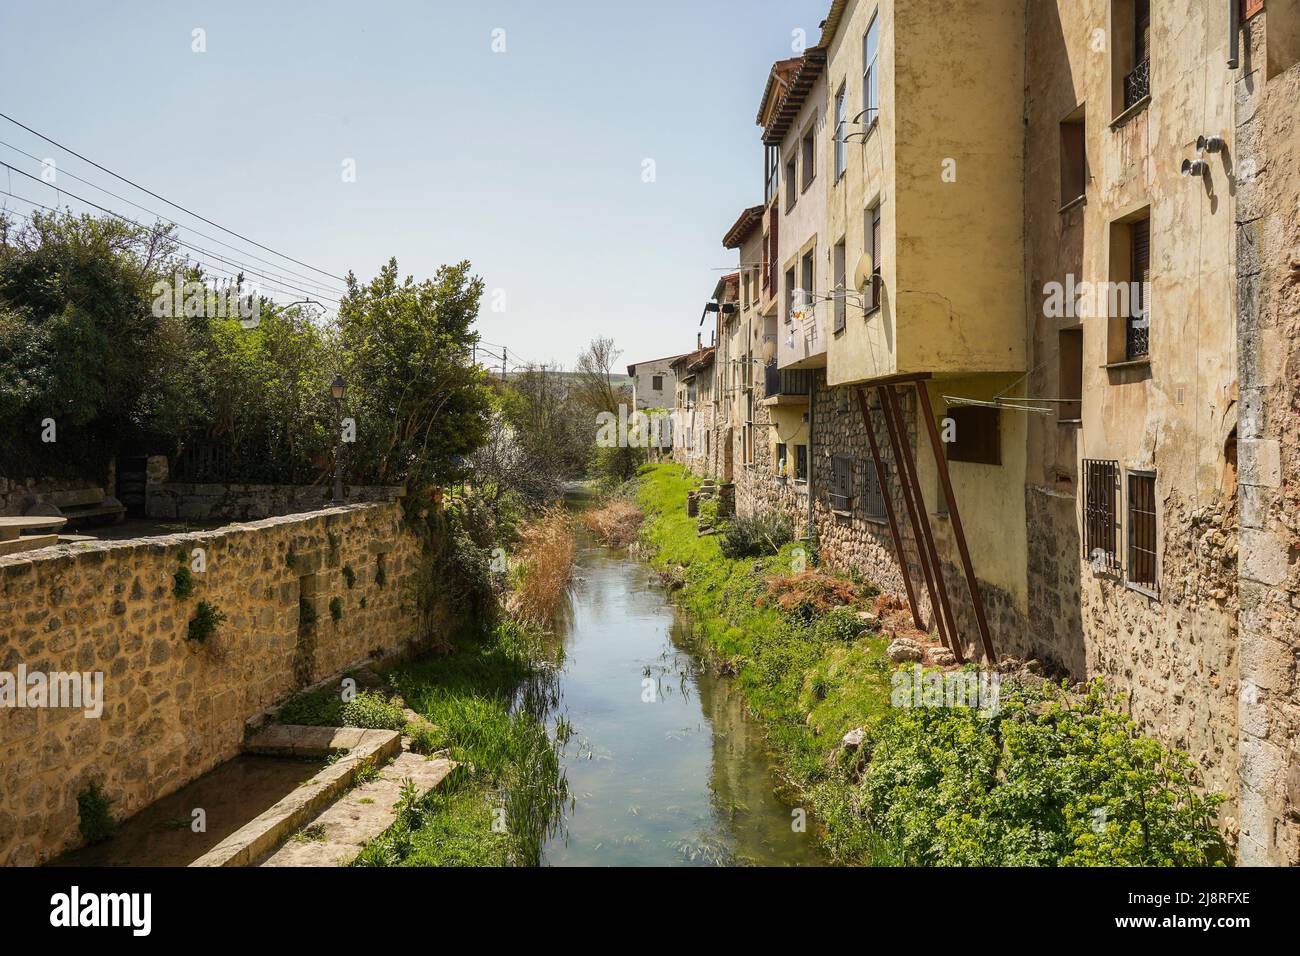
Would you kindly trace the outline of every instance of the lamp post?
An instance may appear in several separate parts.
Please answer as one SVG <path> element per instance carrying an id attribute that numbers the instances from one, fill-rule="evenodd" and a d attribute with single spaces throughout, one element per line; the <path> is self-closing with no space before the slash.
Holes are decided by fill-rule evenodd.
<path id="1" fill-rule="evenodd" d="M 342 402 L 346 388 L 346 384 L 341 374 L 336 374 L 330 385 L 330 392 L 335 404 L 336 416 L 336 423 L 334 453 L 333 496 L 332 505 L 337 506 L 343 504 L 343 491 L 341 461 L 342 427 Z"/>

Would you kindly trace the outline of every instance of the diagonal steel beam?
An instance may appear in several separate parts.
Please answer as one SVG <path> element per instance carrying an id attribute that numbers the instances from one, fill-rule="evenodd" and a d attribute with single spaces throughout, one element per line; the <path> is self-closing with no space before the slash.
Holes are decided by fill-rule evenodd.
<path id="1" fill-rule="evenodd" d="M 918 410 L 926 422 L 940 480 L 948 502 L 949 518 L 957 545 L 967 583 L 971 596 L 978 625 L 983 653 L 987 661 L 994 663 L 996 659 L 985 614 L 985 610 L 970 556 L 957 502 L 953 493 L 948 467 L 927 391 L 923 383 L 917 381 Z"/>
<path id="2" fill-rule="evenodd" d="M 934 587 L 938 597 L 938 611 L 935 617 L 941 617 L 948 637 L 947 644 L 959 663 L 964 663 L 964 654 L 942 573 L 942 569 L 929 520 L 912 450 L 894 386 L 890 385 L 882 387 L 882 393 L 887 400 L 886 404 L 887 416 L 893 417 L 902 453 L 901 463 L 914 497 L 921 541 L 928 557 L 934 579 Z"/>
<path id="3" fill-rule="evenodd" d="M 855 393 L 863 419 L 874 466 L 881 491 L 896 556 L 903 579 L 910 610 L 916 627 L 922 631 L 926 630 L 921 618 L 917 599 L 915 595 L 908 563 L 900 533 L 891 493 L 886 479 L 878 444 L 874 431 L 874 417 L 871 413 L 864 389 L 858 388 Z"/>
<path id="4" fill-rule="evenodd" d="M 941 610 L 928 552 L 925 546 L 919 517 L 895 422 L 884 385 L 877 388 L 880 398 L 888 436 L 893 455 L 907 513 L 917 546 L 917 552 L 930 603 L 932 620 L 945 646 L 951 647 Z"/>

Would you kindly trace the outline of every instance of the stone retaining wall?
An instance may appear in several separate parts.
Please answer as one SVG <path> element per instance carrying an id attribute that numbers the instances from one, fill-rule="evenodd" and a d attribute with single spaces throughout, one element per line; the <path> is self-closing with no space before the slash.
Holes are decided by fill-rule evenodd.
<path id="1" fill-rule="evenodd" d="M 423 631 L 413 591 L 420 555 L 419 540 L 403 527 L 400 503 L 349 506 L 203 532 L 120 541 L 70 544 L 0 559 L 0 671 L 103 672 L 103 716 L 87 718 L 80 709 L 0 708 L 0 866 L 42 863 L 79 842 L 77 795 L 93 780 L 104 786 L 116 819 L 130 815 L 238 754 L 247 721 L 304 686 L 363 660 L 409 650 Z M 208 602 L 226 618 L 203 642 L 186 638 L 200 601 Z M 207 570 L 193 575 L 194 591 L 187 599 L 174 596 L 176 570 L 193 562 L 194 549 L 201 549 Z"/>
<path id="2" fill-rule="evenodd" d="M 318 510 L 326 506 L 332 497 L 332 487 L 255 484 L 222 484 L 149 481 L 146 492 L 146 513 L 149 518 L 203 521 L 247 521 Z M 345 499 L 350 502 L 393 501 L 400 497 L 404 490 L 399 487 L 375 486 L 346 486 Z"/>

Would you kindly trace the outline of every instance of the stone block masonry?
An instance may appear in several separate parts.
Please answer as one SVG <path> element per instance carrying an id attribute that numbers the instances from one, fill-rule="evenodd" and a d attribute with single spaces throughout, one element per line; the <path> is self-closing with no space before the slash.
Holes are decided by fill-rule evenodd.
<path id="1" fill-rule="evenodd" d="M 0 672 L 101 672 L 105 675 L 102 717 L 86 717 L 80 708 L 0 708 L 0 865 L 29 865 L 46 861 L 79 843 L 77 795 L 96 780 L 111 799 L 114 818 L 125 818 L 238 754 L 247 721 L 304 686 L 369 658 L 410 651 L 423 631 L 413 588 L 421 557 L 419 539 L 404 527 L 400 503 L 354 505 L 188 534 L 109 542 L 82 542 L 0 559 Z M 204 640 L 188 639 L 189 626 L 202 600 L 226 616 Z M 177 569 L 190 566 L 194 549 L 202 549 L 206 570 L 193 575 L 193 593 L 183 598 L 174 594 Z"/>

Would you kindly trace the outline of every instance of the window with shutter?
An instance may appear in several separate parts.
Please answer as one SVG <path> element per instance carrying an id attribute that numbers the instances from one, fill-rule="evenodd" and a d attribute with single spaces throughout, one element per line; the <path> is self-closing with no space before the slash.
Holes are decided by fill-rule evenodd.
<path id="1" fill-rule="evenodd" d="M 834 332 L 840 332 L 845 329 L 847 308 L 846 297 L 846 247 L 845 242 L 841 241 L 834 247 Z"/>
<path id="2" fill-rule="evenodd" d="M 830 496 L 831 507 L 836 510 L 845 511 L 851 511 L 853 502 L 853 459 L 849 456 L 836 455 L 832 459 L 832 478 Z"/>
<path id="3" fill-rule="evenodd" d="M 871 312 L 881 306 L 881 258 L 880 225 L 881 207 L 878 202 L 866 211 L 865 224 L 865 248 L 872 258 L 873 270 L 865 296 L 865 312 Z"/>
<path id="4" fill-rule="evenodd" d="M 1116 525 L 1116 507 L 1119 483 L 1118 461 L 1084 459 L 1082 463 L 1084 484 L 1084 558 L 1095 566 L 1105 569 L 1113 569 L 1117 566 Z"/>
<path id="5" fill-rule="evenodd" d="M 1128 508 L 1129 524 L 1127 580 L 1129 584 L 1154 594 L 1157 589 L 1156 546 L 1157 539 L 1156 526 L 1157 518 L 1154 474 L 1130 472 L 1128 476 Z"/>
<path id="6" fill-rule="evenodd" d="M 1148 285 L 1150 277 L 1150 222 L 1148 218 L 1131 223 L 1130 230 L 1131 264 L 1130 269 L 1130 304 L 1125 343 L 1125 355 L 1127 360 L 1135 360 L 1149 355 L 1150 304 L 1148 300 Z"/>
<path id="7" fill-rule="evenodd" d="M 888 485 L 889 466 L 887 462 L 882 462 L 881 472 L 878 474 L 874 462 L 867 462 L 865 468 L 865 484 L 864 509 L 866 517 L 870 520 L 884 521 L 887 516 L 885 501 Z"/>

